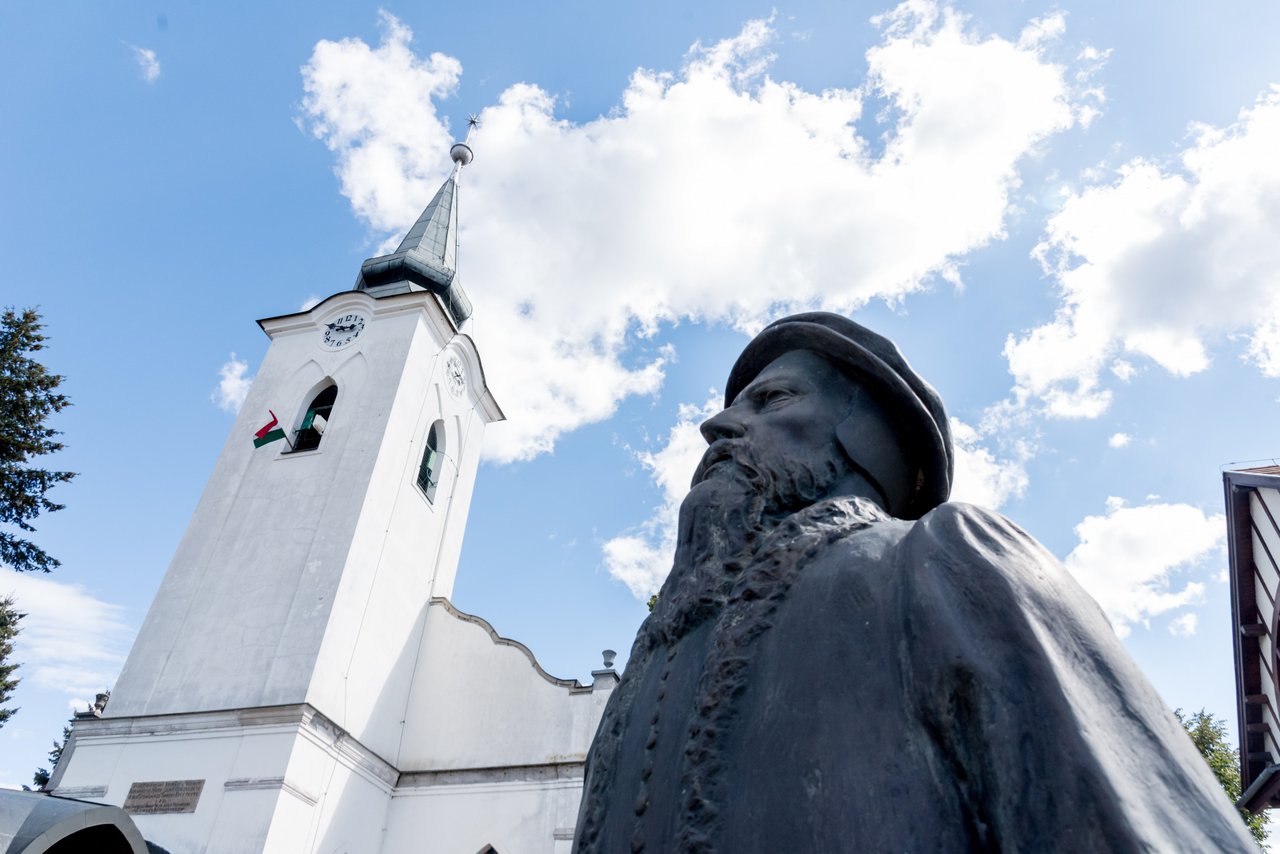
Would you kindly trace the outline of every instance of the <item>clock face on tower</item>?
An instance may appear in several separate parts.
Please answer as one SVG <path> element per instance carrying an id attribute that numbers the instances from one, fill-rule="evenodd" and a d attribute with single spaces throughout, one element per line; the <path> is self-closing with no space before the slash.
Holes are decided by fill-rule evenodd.
<path id="1" fill-rule="evenodd" d="M 332 322 L 325 325 L 323 335 L 323 344 L 330 349 L 339 349 L 349 344 L 359 336 L 364 328 L 366 321 L 363 316 L 355 313 L 350 313 L 337 318 Z"/>
<path id="2" fill-rule="evenodd" d="M 465 388 L 465 371 L 463 363 L 456 355 L 450 355 L 446 363 L 444 372 L 446 384 L 449 391 L 455 398 L 460 398 Z"/>

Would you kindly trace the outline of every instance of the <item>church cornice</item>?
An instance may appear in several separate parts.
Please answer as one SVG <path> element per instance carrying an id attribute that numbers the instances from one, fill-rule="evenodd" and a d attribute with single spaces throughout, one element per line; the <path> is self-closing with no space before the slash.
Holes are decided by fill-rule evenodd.
<path id="1" fill-rule="evenodd" d="M 216 734 L 227 738 L 245 734 L 246 730 L 295 731 L 388 793 L 456 786 L 545 787 L 561 784 L 580 787 L 585 768 L 585 754 L 565 761 L 468 768 L 399 770 L 308 703 L 274 706 L 201 712 L 77 720 L 69 750 L 74 751 L 77 743 L 96 742 L 100 744 L 136 740 L 139 736 L 156 740 L 187 739 L 199 735 Z M 513 646 L 526 655 L 542 678 L 576 693 L 591 690 L 591 686 L 549 676 L 522 643 L 499 636 L 485 620 L 459 611 L 439 596 L 431 602 L 446 608 L 455 618 L 484 627 L 497 644 Z M 262 777 L 231 777 L 222 784 L 225 790 L 280 789 L 313 806 L 320 796 L 286 776 Z M 51 793 L 60 797 L 106 797 L 108 786 L 55 787 Z"/>
<path id="2" fill-rule="evenodd" d="M 158 740 L 181 739 L 212 734 L 229 738 L 248 731 L 295 731 L 389 793 L 400 777 L 399 770 L 309 703 L 295 704 L 184 713 L 76 719 L 70 748 L 73 752 L 78 743 L 96 742 L 102 744 L 150 739 Z M 235 778 L 227 781 L 229 788 L 254 788 L 248 779 Z M 259 787 L 285 786 L 287 781 L 280 777 L 278 784 L 273 778 L 260 781 Z M 53 794 L 62 795 L 62 790 L 55 788 Z"/>
<path id="3" fill-rule="evenodd" d="M 259 319 L 256 324 L 270 337 L 293 331 L 316 328 L 318 322 L 317 318 L 332 311 L 345 304 L 358 305 L 376 315 L 390 315 L 426 309 L 432 326 L 443 340 L 448 340 L 458 333 L 458 329 L 441 306 L 437 296 L 426 291 L 414 291 L 378 296 L 371 295 L 363 291 L 349 290 L 336 293 L 322 300 L 306 310 Z M 428 310 L 427 306 L 435 307 L 435 311 Z"/>
<path id="4" fill-rule="evenodd" d="M 544 784 L 557 781 L 570 781 L 572 785 L 580 786 L 585 770 L 585 755 L 580 760 L 574 761 L 524 765 L 516 765 L 480 768 L 405 771 L 401 774 L 396 790 L 416 789 L 463 785 L 525 784 L 530 783 Z"/>
<path id="5" fill-rule="evenodd" d="M 417 291 L 378 296 L 362 291 L 351 290 L 333 294 L 306 310 L 259 319 L 256 324 L 272 339 L 282 335 L 319 330 L 323 317 L 348 306 L 362 310 L 377 317 L 419 312 L 424 316 L 438 340 L 454 346 L 467 358 L 469 374 L 479 381 L 472 383 L 475 404 L 480 408 L 489 423 L 506 420 L 506 416 L 490 390 L 478 349 L 470 335 L 459 331 L 436 295 L 425 291 Z"/>

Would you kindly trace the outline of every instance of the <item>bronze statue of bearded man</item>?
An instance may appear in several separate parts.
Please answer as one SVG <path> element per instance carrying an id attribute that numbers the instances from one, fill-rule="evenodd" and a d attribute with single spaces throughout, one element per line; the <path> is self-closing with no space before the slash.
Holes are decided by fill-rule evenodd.
<path id="1" fill-rule="evenodd" d="M 638 634 L 624 676 L 613 694 L 589 753 L 575 852 L 664 852 L 1254 851 L 1254 842 L 1185 733 L 1123 649 L 1102 613 L 1055 558 L 1011 521 L 978 507 L 949 503 L 953 450 L 942 401 L 888 340 L 837 314 L 808 313 L 774 322 L 750 343 L 730 373 L 724 410 L 701 427 L 709 446 L 681 509 L 675 565 Z"/>

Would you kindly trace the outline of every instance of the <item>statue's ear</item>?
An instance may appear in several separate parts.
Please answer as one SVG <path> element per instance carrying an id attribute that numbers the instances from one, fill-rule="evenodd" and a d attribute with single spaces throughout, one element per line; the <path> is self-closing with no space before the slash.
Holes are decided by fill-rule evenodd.
<path id="1" fill-rule="evenodd" d="M 901 516 L 909 505 L 914 492 L 909 453 L 905 451 L 906 443 L 882 407 L 860 388 L 859 393 L 854 399 L 849 416 L 836 427 L 836 437 L 849 458 L 872 482 L 889 503 L 886 509 L 891 515 Z"/>

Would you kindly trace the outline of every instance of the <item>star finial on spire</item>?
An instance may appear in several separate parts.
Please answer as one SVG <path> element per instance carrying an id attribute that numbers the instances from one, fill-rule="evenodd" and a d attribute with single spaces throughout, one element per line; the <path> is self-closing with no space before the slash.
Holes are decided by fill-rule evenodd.
<path id="1" fill-rule="evenodd" d="M 455 164 L 454 175 L 456 176 L 462 167 L 471 163 L 474 156 L 469 144 L 472 134 L 480 125 L 479 119 L 476 114 L 470 114 L 468 118 L 468 129 L 463 141 L 453 145 L 450 150 L 450 156 Z"/>

